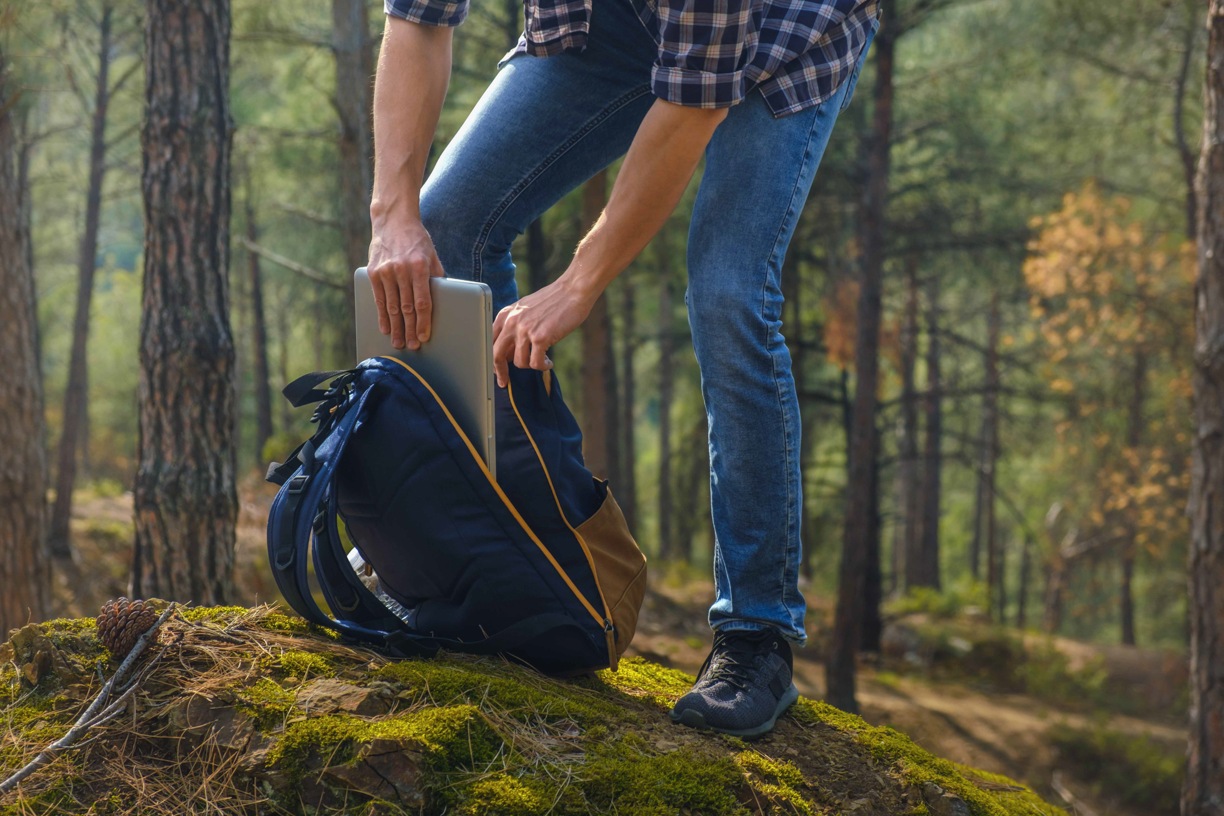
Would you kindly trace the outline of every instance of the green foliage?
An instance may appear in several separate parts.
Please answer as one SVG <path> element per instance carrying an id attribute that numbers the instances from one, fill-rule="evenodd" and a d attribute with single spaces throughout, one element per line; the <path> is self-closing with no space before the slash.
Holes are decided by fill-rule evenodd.
<path id="1" fill-rule="evenodd" d="M 1185 769 L 1185 756 L 1181 747 L 1170 749 L 1149 736 L 1126 734 L 1100 725 L 1082 729 L 1060 724 L 1050 728 L 1049 737 L 1058 750 L 1062 761 L 1079 777 L 1094 783 L 1099 791 L 1109 798 L 1143 808 L 1146 813 L 1176 815 L 1179 810 L 1180 796 Z"/>
<path id="2" fill-rule="evenodd" d="M 983 610 L 987 605 L 987 588 L 984 584 L 972 582 L 965 587 L 943 591 L 930 587 L 917 587 L 909 589 L 905 594 L 887 601 L 883 606 L 883 612 L 887 615 L 898 617 L 918 613 L 925 614 L 937 619 L 953 619 L 970 609 Z"/>

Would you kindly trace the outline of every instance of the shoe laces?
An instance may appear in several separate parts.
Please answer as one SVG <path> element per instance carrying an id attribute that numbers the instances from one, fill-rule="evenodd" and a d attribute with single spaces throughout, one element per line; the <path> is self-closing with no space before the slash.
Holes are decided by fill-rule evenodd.
<path id="1" fill-rule="evenodd" d="M 740 690 L 745 690 L 753 678 L 753 672 L 762 649 L 769 639 L 768 633 L 749 633 L 737 631 L 726 633 L 720 632 L 716 634 L 713 648 L 702 667 L 699 677 L 706 680 L 723 682 Z"/>

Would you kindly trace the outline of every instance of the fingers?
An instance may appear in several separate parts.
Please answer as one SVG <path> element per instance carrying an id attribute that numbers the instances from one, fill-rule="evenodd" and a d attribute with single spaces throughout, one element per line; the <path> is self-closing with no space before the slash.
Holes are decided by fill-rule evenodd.
<path id="1" fill-rule="evenodd" d="M 376 302 L 379 307 L 379 319 L 380 331 L 391 336 L 392 346 L 397 349 L 404 348 L 403 323 L 401 317 L 399 288 L 393 270 L 389 265 L 370 271 L 371 283 L 374 289 Z"/>
<path id="2" fill-rule="evenodd" d="M 514 331 L 503 331 L 495 338 L 493 350 L 495 377 L 499 387 L 505 387 L 508 380 L 508 361 L 515 352 L 514 345 Z"/>
<path id="3" fill-rule="evenodd" d="M 552 363 L 547 354 L 547 348 L 544 343 L 532 344 L 530 358 L 530 368 L 541 371 L 552 369 Z"/>
<path id="4" fill-rule="evenodd" d="M 416 314 L 416 332 L 417 338 L 421 343 L 426 342 L 430 339 L 432 332 L 432 299 L 429 284 L 429 277 L 444 277 L 444 271 L 436 253 L 432 258 L 428 273 L 422 277 L 414 279 L 414 303 Z"/>

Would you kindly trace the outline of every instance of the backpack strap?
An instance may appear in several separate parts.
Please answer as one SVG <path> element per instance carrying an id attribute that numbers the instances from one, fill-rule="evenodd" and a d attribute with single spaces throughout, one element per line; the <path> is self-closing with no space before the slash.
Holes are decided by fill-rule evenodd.
<path id="1" fill-rule="evenodd" d="M 312 403 L 320 403 L 310 421 L 319 425 L 315 433 L 291 452 L 284 463 L 271 462 L 265 477 L 267 481 L 283 486 L 307 457 L 313 456 L 314 451 L 328 434 L 335 419 L 334 414 L 351 397 L 353 381 L 361 374 L 359 369 L 310 373 L 299 377 L 284 388 L 281 392 L 295 408 Z M 319 384 L 330 380 L 334 380 L 328 389 L 314 388 Z"/>

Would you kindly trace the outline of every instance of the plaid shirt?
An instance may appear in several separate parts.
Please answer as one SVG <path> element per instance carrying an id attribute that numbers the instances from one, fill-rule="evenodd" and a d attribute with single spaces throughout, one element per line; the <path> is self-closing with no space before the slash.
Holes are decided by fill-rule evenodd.
<path id="1" fill-rule="evenodd" d="M 629 0 L 660 47 L 652 72 L 652 90 L 659 98 L 682 105 L 707 108 L 729 107 L 741 101 L 749 91 L 759 87 L 774 116 L 784 116 L 816 105 L 831 97 L 852 72 L 869 33 L 877 23 L 880 0 Z M 526 0 L 526 30 L 514 52 L 549 57 L 568 49 L 585 47 L 591 13 L 591 0 Z M 456 26 L 466 17 L 469 0 L 385 0 L 385 13 L 421 24 Z"/>

